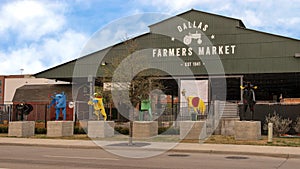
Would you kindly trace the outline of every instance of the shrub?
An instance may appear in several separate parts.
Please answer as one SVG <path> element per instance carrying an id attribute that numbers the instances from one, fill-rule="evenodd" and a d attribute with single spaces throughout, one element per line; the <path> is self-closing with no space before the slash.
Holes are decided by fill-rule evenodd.
<path id="1" fill-rule="evenodd" d="M 47 129 L 45 128 L 35 128 L 35 134 L 46 134 L 47 133 Z"/>
<path id="2" fill-rule="evenodd" d="M 293 127 L 295 131 L 299 134 L 300 134 L 300 116 L 298 117 L 297 118 L 295 122 Z"/>
<path id="3" fill-rule="evenodd" d="M 86 133 L 82 127 L 75 126 L 74 129 L 74 134 L 86 134 Z"/>
<path id="4" fill-rule="evenodd" d="M 290 125 L 292 122 L 293 121 L 288 118 L 289 119 L 284 119 L 281 117 L 275 112 L 274 113 L 271 117 L 270 113 L 267 117 L 266 115 L 265 123 L 263 127 L 264 130 L 268 130 L 268 123 L 273 123 L 273 133 L 275 136 L 279 136 L 284 134 L 288 132 L 290 129 L 291 128 Z"/>
<path id="5" fill-rule="evenodd" d="M 8 133 L 8 126 L 0 126 L 0 133 Z"/>
<path id="6" fill-rule="evenodd" d="M 170 127 L 172 128 L 168 127 L 159 127 L 158 130 L 158 134 L 167 135 L 178 135 L 179 133 L 179 129 L 177 128 Z"/>
<path id="7" fill-rule="evenodd" d="M 119 132 L 117 133 L 115 134 L 119 134 L 118 133 L 125 135 L 129 135 L 129 129 L 130 128 L 126 127 L 119 126 L 114 128 L 115 132 Z"/>

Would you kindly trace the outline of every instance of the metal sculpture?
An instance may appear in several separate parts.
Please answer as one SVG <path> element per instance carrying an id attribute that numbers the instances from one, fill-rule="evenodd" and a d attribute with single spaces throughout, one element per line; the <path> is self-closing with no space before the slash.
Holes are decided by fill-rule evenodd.
<path id="1" fill-rule="evenodd" d="M 183 89 L 182 94 L 184 96 L 188 103 L 188 112 L 190 112 L 190 109 L 193 108 L 194 112 L 202 115 L 203 116 L 205 112 L 206 108 L 204 101 L 200 98 L 196 96 L 186 96 L 186 92 L 185 89 Z"/>
<path id="2" fill-rule="evenodd" d="M 94 113 L 97 117 L 98 120 L 100 120 L 100 111 L 102 115 L 105 122 L 107 119 L 107 117 L 103 103 L 103 99 L 100 94 L 96 93 L 94 93 L 94 97 L 92 97 L 90 101 L 88 103 L 89 105 L 93 105 L 94 109 Z"/>
<path id="3" fill-rule="evenodd" d="M 56 120 L 59 120 L 59 116 L 61 111 L 63 115 L 63 120 L 66 120 L 66 96 L 64 92 L 57 94 L 55 93 L 52 97 L 51 95 L 52 100 L 49 106 L 47 107 L 49 108 L 53 105 L 55 104 L 56 114 Z"/>
<path id="4" fill-rule="evenodd" d="M 151 122 L 153 117 L 152 115 L 151 106 L 151 102 L 148 98 L 147 100 L 142 100 L 141 102 L 139 116 L 139 121 L 143 121 L 144 119 L 144 112 L 148 112 L 149 118 L 149 119 Z"/>
<path id="5" fill-rule="evenodd" d="M 243 91 L 243 119 L 245 119 L 245 115 L 247 111 L 248 107 L 249 107 L 251 115 L 251 120 L 255 119 L 254 118 L 254 107 L 256 103 L 255 96 L 254 88 L 255 89 L 257 89 L 257 86 L 253 86 L 250 82 L 247 82 L 245 86 L 240 86 L 240 87 Z"/>
<path id="6" fill-rule="evenodd" d="M 31 104 L 21 103 L 19 104 L 17 104 L 16 107 L 17 112 L 16 113 L 16 118 L 19 119 L 18 116 L 19 114 L 20 116 L 20 120 L 23 121 L 24 119 L 24 115 L 29 115 L 30 113 L 33 109 L 32 105 Z"/>

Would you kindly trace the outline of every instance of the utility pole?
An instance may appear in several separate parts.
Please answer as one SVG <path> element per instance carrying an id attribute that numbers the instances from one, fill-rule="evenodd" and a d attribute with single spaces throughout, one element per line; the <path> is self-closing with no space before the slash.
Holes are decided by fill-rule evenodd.
<path id="1" fill-rule="evenodd" d="M 90 90 L 89 94 L 91 98 L 93 95 L 93 90 L 94 92 L 93 87 L 93 77 L 94 76 L 90 75 L 88 77 L 89 86 Z M 89 107 L 89 118 L 87 119 L 92 120 L 93 118 L 93 108 L 91 104 Z"/>

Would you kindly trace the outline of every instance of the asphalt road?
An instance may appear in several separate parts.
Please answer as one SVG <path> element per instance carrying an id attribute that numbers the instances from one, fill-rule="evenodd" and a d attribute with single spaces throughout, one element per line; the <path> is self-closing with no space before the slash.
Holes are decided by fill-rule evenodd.
<path id="1" fill-rule="evenodd" d="M 86 149 L 56 148 L 32 146 L 10 146 L 0 145 L 0 169 L 54 169 L 64 168 L 87 169 L 91 168 L 104 169 L 181 169 L 193 169 L 197 168 L 210 169 L 256 169 L 298 169 L 300 165 L 300 160 L 291 158 L 292 159 L 258 156 L 232 155 L 226 154 L 179 153 L 173 152 L 167 152 L 158 156 L 144 159 L 131 159 L 118 156 L 109 153 L 101 149 Z"/>

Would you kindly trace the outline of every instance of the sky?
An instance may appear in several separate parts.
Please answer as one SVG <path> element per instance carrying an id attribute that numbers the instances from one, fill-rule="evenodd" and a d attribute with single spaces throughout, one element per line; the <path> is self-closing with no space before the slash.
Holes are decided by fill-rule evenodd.
<path id="1" fill-rule="evenodd" d="M 156 17 L 155 22 L 152 20 L 134 27 L 128 32 L 120 30 L 114 30 L 115 36 L 107 39 L 107 44 L 102 45 L 99 50 L 106 45 L 117 43 L 121 41 L 129 32 L 129 38 L 133 32 L 137 34 L 149 31 L 147 26 L 161 20 L 187 11 L 193 9 L 234 18 L 242 20 L 247 28 L 292 38 L 300 40 L 300 0 L 195 0 L 152 0 L 150 1 L 140 0 L 35 0 L 0 0 L 0 75 L 34 74 L 67 62 L 86 54 L 83 50 L 91 37 L 98 33 L 99 36 L 106 31 L 112 33 L 111 25 L 117 21 L 133 15 L 140 15 L 144 13 L 154 13 L 161 17 Z"/>

